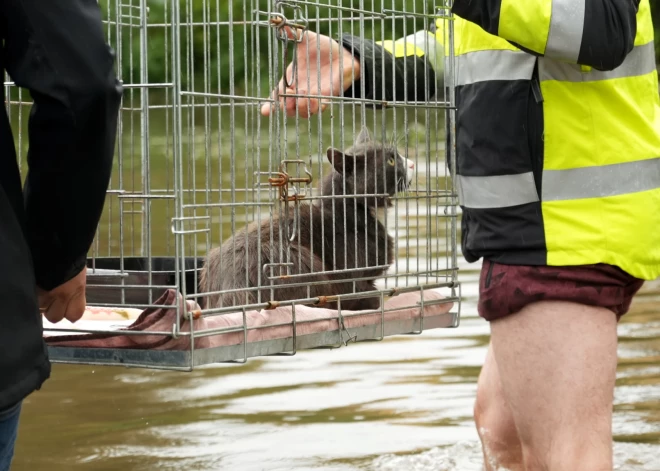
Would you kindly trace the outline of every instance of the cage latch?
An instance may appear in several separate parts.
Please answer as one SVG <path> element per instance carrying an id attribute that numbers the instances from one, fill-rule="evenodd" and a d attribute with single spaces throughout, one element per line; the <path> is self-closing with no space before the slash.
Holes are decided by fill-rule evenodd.
<path id="1" fill-rule="evenodd" d="M 282 11 L 286 8 L 292 9 L 293 13 L 293 20 L 289 19 L 282 13 L 272 12 L 269 24 L 276 29 L 276 38 L 284 43 L 283 54 L 285 63 L 289 63 L 289 53 L 294 54 L 291 61 L 292 67 L 291 82 L 289 82 L 286 72 L 283 75 L 284 83 L 286 88 L 293 88 L 293 82 L 297 74 L 297 60 L 296 47 L 298 43 L 302 42 L 304 33 L 308 28 L 308 21 L 304 16 L 301 6 L 283 1 L 274 1 L 275 7 L 279 7 Z M 292 42 L 291 52 L 289 46 Z"/>
<path id="2" fill-rule="evenodd" d="M 273 3 L 274 8 L 279 8 L 282 12 L 286 8 L 293 10 L 293 20 L 289 20 L 283 13 L 271 12 L 270 24 L 277 29 L 277 38 L 285 42 L 292 40 L 296 42 L 302 42 L 302 34 L 308 27 L 308 20 L 304 17 L 302 7 L 300 5 L 283 0 L 275 0 Z M 292 29 L 296 30 L 300 30 L 300 35 L 296 34 L 295 38 L 290 38 L 285 29 L 287 26 Z"/>
<path id="3" fill-rule="evenodd" d="M 295 163 L 304 165 L 304 161 L 300 160 L 285 160 L 281 162 L 279 171 L 274 173 L 274 176 L 268 178 L 268 181 L 271 186 L 279 189 L 279 196 L 281 200 L 285 202 L 292 201 L 297 201 L 305 198 L 308 193 L 299 191 L 295 185 L 295 184 L 300 183 L 308 185 L 312 184 L 313 178 L 312 174 L 305 165 L 304 172 L 307 175 L 303 177 L 297 177 L 289 175 L 286 168 L 288 163 Z M 292 185 L 293 190 L 290 195 L 289 185 Z"/>

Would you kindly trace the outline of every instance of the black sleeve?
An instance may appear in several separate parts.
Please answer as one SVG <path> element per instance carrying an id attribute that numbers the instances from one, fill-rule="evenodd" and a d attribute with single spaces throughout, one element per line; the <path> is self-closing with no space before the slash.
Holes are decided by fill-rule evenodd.
<path id="1" fill-rule="evenodd" d="M 122 90 L 114 71 L 114 51 L 105 43 L 99 6 L 95 0 L 39 1 L 35 0 L 4 0 L 6 17 L 4 54 L 6 70 L 16 84 L 30 91 L 34 103 L 29 118 L 28 172 L 24 189 L 26 225 L 26 237 L 32 254 L 37 284 L 48 291 L 69 280 L 83 269 L 102 211 L 112 168 L 118 116 Z"/>
<path id="2" fill-rule="evenodd" d="M 433 69 L 422 57 L 413 55 L 399 58 L 395 58 L 392 54 L 371 40 L 345 34 L 341 40 L 341 44 L 357 58 L 361 59 L 361 77 L 345 92 L 344 96 L 354 98 L 362 98 L 384 102 L 395 101 L 426 101 L 435 95 L 437 86 L 436 75 Z M 374 108 L 381 108 L 383 104 L 375 104 Z M 362 97 L 363 87 L 365 93 Z"/>
<path id="3" fill-rule="evenodd" d="M 561 11 L 564 7 L 577 10 L 582 28 L 581 41 L 576 59 L 571 61 L 583 65 L 590 66 L 599 70 L 611 70 L 619 66 L 633 49 L 637 28 L 636 16 L 638 11 L 640 0 L 546 0 L 526 1 L 503 0 L 455 0 L 452 9 L 453 13 L 462 18 L 478 25 L 488 33 L 502 37 L 518 48 L 535 55 L 566 60 L 559 51 L 557 58 L 550 55 L 556 51 L 546 53 L 547 40 L 552 26 L 546 29 L 538 28 L 535 36 L 521 28 L 519 32 L 500 31 L 500 17 L 507 14 L 514 15 L 516 21 L 520 18 L 531 18 L 542 13 L 539 4 L 545 2 L 552 4 L 552 8 Z M 501 8 L 506 1 L 507 8 Z M 572 37 L 566 40 L 572 42 Z"/>

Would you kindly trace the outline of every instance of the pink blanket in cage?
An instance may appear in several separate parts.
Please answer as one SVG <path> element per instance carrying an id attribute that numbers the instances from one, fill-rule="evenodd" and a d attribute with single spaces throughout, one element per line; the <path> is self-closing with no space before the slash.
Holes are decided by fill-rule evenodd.
<path id="1" fill-rule="evenodd" d="M 167 306 L 175 306 L 177 300 L 183 308 L 184 298 L 174 290 L 167 290 L 154 304 L 162 307 L 148 308 L 140 313 L 132 324 L 119 328 L 113 333 L 62 334 L 46 331 L 44 335 L 47 345 L 66 347 L 141 349 L 170 350 L 190 349 L 190 339 L 187 335 L 175 338 L 158 334 L 150 335 L 125 335 L 122 331 L 161 332 L 171 332 L 176 318 L 176 311 Z M 248 331 L 248 342 L 286 338 L 293 336 L 291 306 L 258 311 L 246 311 L 247 328 L 261 326 L 265 327 Z M 330 309 L 296 306 L 296 335 L 305 335 L 338 329 L 338 311 Z M 421 296 L 419 292 L 411 292 L 397 295 L 387 300 L 385 306 L 385 321 L 400 320 L 419 318 L 421 309 Z M 185 301 L 187 311 L 193 313 L 193 331 L 239 327 L 244 326 L 243 312 L 211 316 L 202 316 L 199 306 L 194 301 Z M 124 324 L 130 321 L 131 313 L 135 316 L 137 310 L 125 310 L 90 307 L 80 321 L 73 325 L 68 324 L 66 328 L 81 328 L 98 330 L 100 326 L 93 326 L 94 322 L 107 325 L 108 321 L 123 320 Z M 195 349 L 243 344 L 244 334 L 242 330 L 238 332 L 221 333 L 195 338 Z M 357 311 L 342 311 L 345 329 L 349 329 L 369 325 L 379 325 L 382 320 L 381 313 L 361 314 Z M 422 316 L 427 317 L 448 313 L 454 307 L 452 303 L 424 305 Z M 424 302 L 435 301 L 444 298 L 437 290 L 426 290 L 424 294 Z M 181 331 L 190 331 L 190 321 L 181 316 Z M 45 320 L 44 327 L 63 328 L 58 324 L 48 324 Z"/>

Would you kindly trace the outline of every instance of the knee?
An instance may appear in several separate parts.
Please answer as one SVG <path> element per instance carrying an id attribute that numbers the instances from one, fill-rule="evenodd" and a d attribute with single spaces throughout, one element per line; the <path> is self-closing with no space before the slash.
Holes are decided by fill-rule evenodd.
<path id="1" fill-rule="evenodd" d="M 501 396 L 494 394 L 481 383 L 474 405 L 473 411 L 476 428 L 483 447 L 487 470 L 496 470 L 501 466 L 511 470 L 525 469 L 530 470 L 557 470 L 582 469 L 592 471 L 600 471 L 611 470 L 612 462 L 611 436 L 608 432 L 607 422 L 594 420 L 588 424 L 587 428 L 577 427 L 572 430 L 560 430 L 549 445 L 545 436 L 536 436 L 518 432 L 510 409 Z"/>
<path id="2" fill-rule="evenodd" d="M 473 413 L 478 434 L 485 448 L 499 461 L 506 457 L 511 458 L 520 458 L 521 446 L 517 430 L 511 413 L 506 403 L 495 400 L 488 395 L 488 391 L 481 388 L 477 395 L 474 405 Z"/>
<path id="3" fill-rule="evenodd" d="M 109 112 L 113 112 L 118 110 L 123 92 L 123 86 L 119 81 L 114 69 L 114 51 L 108 47 L 108 57 L 107 61 L 110 63 L 109 67 L 104 67 L 100 64 L 97 72 L 92 77 L 87 85 L 81 90 L 82 94 L 87 94 L 90 100 L 102 106 Z"/>
<path id="4" fill-rule="evenodd" d="M 123 92 L 123 87 L 118 78 L 115 70 L 116 56 L 114 49 L 104 42 L 96 46 L 97 54 L 92 55 L 86 54 L 81 60 L 80 66 L 74 72 L 70 72 L 66 77 L 62 77 L 62 89 L 66 90 L 69 104 L 75 116 L 79 119 L 90 114 L 100 113 L 104 115 L 118 111 Z"/>

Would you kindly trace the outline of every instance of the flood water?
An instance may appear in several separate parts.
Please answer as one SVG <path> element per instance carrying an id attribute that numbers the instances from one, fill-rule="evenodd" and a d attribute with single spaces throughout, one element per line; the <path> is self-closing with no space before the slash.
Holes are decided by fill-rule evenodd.
<path id="1" fill-rule="evenodd" d="M 211 365 L 189 373 L 105 367 L 54 365 L 51 379 L 25 402 L 13 470 L 86 471 L 198 470 L 339 471 L 356 470 L 481 471 L 482 457 L 472 417 L 477 378 L 484 358 L 489 332 L 487 323 L 476 316 L 478 264 L 468 265 L 459 257 L 459 279 L 462 284 L 461 324 L 458 328 L 427 331 L 421 335 L 393 337 L 377 343 L 355 344 L 335 350 L 303 351 L 292 357 L 254 358 L 244 365 Z M 616 470 L 628 471 L 660 471 L 660 283 L 648 283 L 620 324 L 619 366 L 615 400 L 614 425 Z M 154 248 L 166 249 L 169 225 L 164 210 L 154 207 L 153 233 L 150 238 Z M 167 177 L 164 162 L 151 165 L 152 185 Z M 193 167 L 203 176 L 203 168 L 217 170 L 203 156 Z M 221 183 L 242 175 L 241 166 L 218 178 Z M 135 243 L 129 230 L 124 238 L 124 249 L 129 253 Z M 125 156 L 123 171 L 135 171 L 134 161 Z M 422 218 L 409 218 L 412 230 Z M 117 240 L 111 239 L 105 249 L 116 248 Z M 196 184 L 205 179 L 198 175 Z"/>
<path id="2" fill-rule="evenodd" d="M 427 331 L 421 335 L 390 338 L 378 343 L 354 344 L 336 350 L 304 351 L 293 357 L 251 359 L 246 365 L 211 366 L 189 373 L 135 370 L 121 368 L 54 365 L 52 379 L 26 401 L 14 469 L 22 470 L 246 470 L 374 470 L 480 471 L 482 460 L 471 413 L 477 378 L 488 338 L 488 325 L 475 316 L 476 272 L 465 270 L 462 274 L 464 300 L 462 322 L 458 329 Z M 619 363 L 614 412 L 615 458 L 617 471 L 660 470 L 660 324 L 658 283 L 648 285 L 620 326 Z"/>

